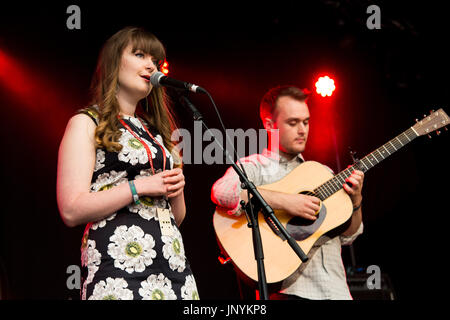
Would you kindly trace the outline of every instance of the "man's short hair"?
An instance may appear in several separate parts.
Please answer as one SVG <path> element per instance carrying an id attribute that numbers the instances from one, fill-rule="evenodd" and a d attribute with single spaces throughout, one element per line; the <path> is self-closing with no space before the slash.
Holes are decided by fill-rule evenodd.
<path id="1" fill-rule="evenodd" d="M 301 102 L 305 102 L 310 94 L 307 89 L 301 89 L 298 87 L 291 85 L 282 85 L 272 88 L 266 92 L 261 101 L 260 106 L 260 116 L 263 123 L 265 123 L 265 118 L 272 118 L 275 110 L 277 106 L 276 104 L 278 99 L 284 96 L 288 96 L 292 98 Z"/>

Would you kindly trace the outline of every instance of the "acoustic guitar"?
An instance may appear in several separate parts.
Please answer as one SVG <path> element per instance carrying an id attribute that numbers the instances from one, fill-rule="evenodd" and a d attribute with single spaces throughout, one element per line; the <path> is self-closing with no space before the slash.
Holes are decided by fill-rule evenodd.
<path id="1" fill-rule="evenodd" d="M 366 172 L 373 167 L 418 137 L 432 132 L 446 126 L 449 122 L 449 116 L 440 108 L 405 131 L 338 174 L 334 175 L 323 165 L 317 162 L 309 161 L 304 162 L 279 181 L 257 187 L 263 189 L 294 194 L 305 194 L 317 196 L 321 201 L 321 207 L 316 220 L 312 221 L 293 216 L 281 210 L 274 210 L 276 217 L 305 253 L 310 257 L 318 246 L 327 239 L 327 235 L 341 226 L 351 217 L 353 210 L 352 203 L 348 194 L 344 191 L 343 186 L 347 177 L 356 169 Z M 253 250 L 252 233 L 245 214 L 238 216 L 229 215 L 224 209 L 217 207 L 213 217 L 213 223 L 219 244 L 238 269 L 252 280 L 257 281 L 257 266 Z M 271 223 L 266 221 L 262 214 L 258 214 L 258 218 L 263 247 L 266 276 L 268 284 L 281 281 L 293 274 L 303 263 Z"/>

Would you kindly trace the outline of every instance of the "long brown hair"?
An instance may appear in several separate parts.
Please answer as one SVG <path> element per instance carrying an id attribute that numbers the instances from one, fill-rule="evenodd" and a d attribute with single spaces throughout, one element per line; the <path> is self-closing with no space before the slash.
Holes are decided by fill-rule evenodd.
<path id="1" fill-rule="evenodd" d="M 98 123 L 95 133 L 96 148 L 105 148 L 109 151 L 119 152 L 123 147 L 118 141 L 121 135 L 118 118 L 120 110 L 116 96 L 116 92 L 118 85 L 118 77 L 121 60 L 124 49 L 131 43 L 133 52 L 140 50 L 156 59 L 156 65 L 161 64 L 166 58 L 165 49 L 161 42 L 151 33 L 139 27 L 125 27 L 109 38 L 104 45 L 99 55 L 96 70 L 91 83 L 92 98 L 91 105 L 87 110 L 98 114 Z M 174 152 L 174 145 L 171 140 L 171 134 L 177 128 L 174 116 L 169 108 L 170 102 L 163 86 L 151 90 L 150 95 L 139 102 L 140 108 L 139 114 L 160 133 L 165 146 L 174 156 L 175 165 L 180 163 L 179 155 Z M 98 105 L 97 109 L 91 106 Z"/>

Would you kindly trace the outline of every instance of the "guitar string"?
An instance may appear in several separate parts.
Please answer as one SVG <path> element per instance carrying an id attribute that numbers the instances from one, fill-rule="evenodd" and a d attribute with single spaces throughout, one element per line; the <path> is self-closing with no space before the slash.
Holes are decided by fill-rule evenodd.
<path id="1" fill-rule="evenodd" d="M 346 178 L 348 178 L 355 169 L 358 169 L 365 172 L 404 146 L 418 136 L 411 127 L 374 151 L 359 161 L 354 165 L 341 172 L 314 190 L 314 193 L 322 200 L 327 198 L 342 188 Z M 384 156 L 382 148 L 384 148 L 388 154 Z M 364 169 L 361 165 L 365 167 Z"/>

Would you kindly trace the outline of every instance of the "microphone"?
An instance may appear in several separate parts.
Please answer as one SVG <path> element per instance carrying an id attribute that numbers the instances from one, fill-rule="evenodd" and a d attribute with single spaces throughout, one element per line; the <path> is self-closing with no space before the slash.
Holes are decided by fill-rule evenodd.
<path id="1" fill-rule="evenodd" d="M 206 90 L 196 85 L 186 82 L 170 78 L 166 76 L 161 72 L 155 72 L 150 76 L 150 80 L 151 84 L 155 87 L 165 86 L 183 89 L 186 89 L 193 92 L 198 93 L 206 93 Z"/>

